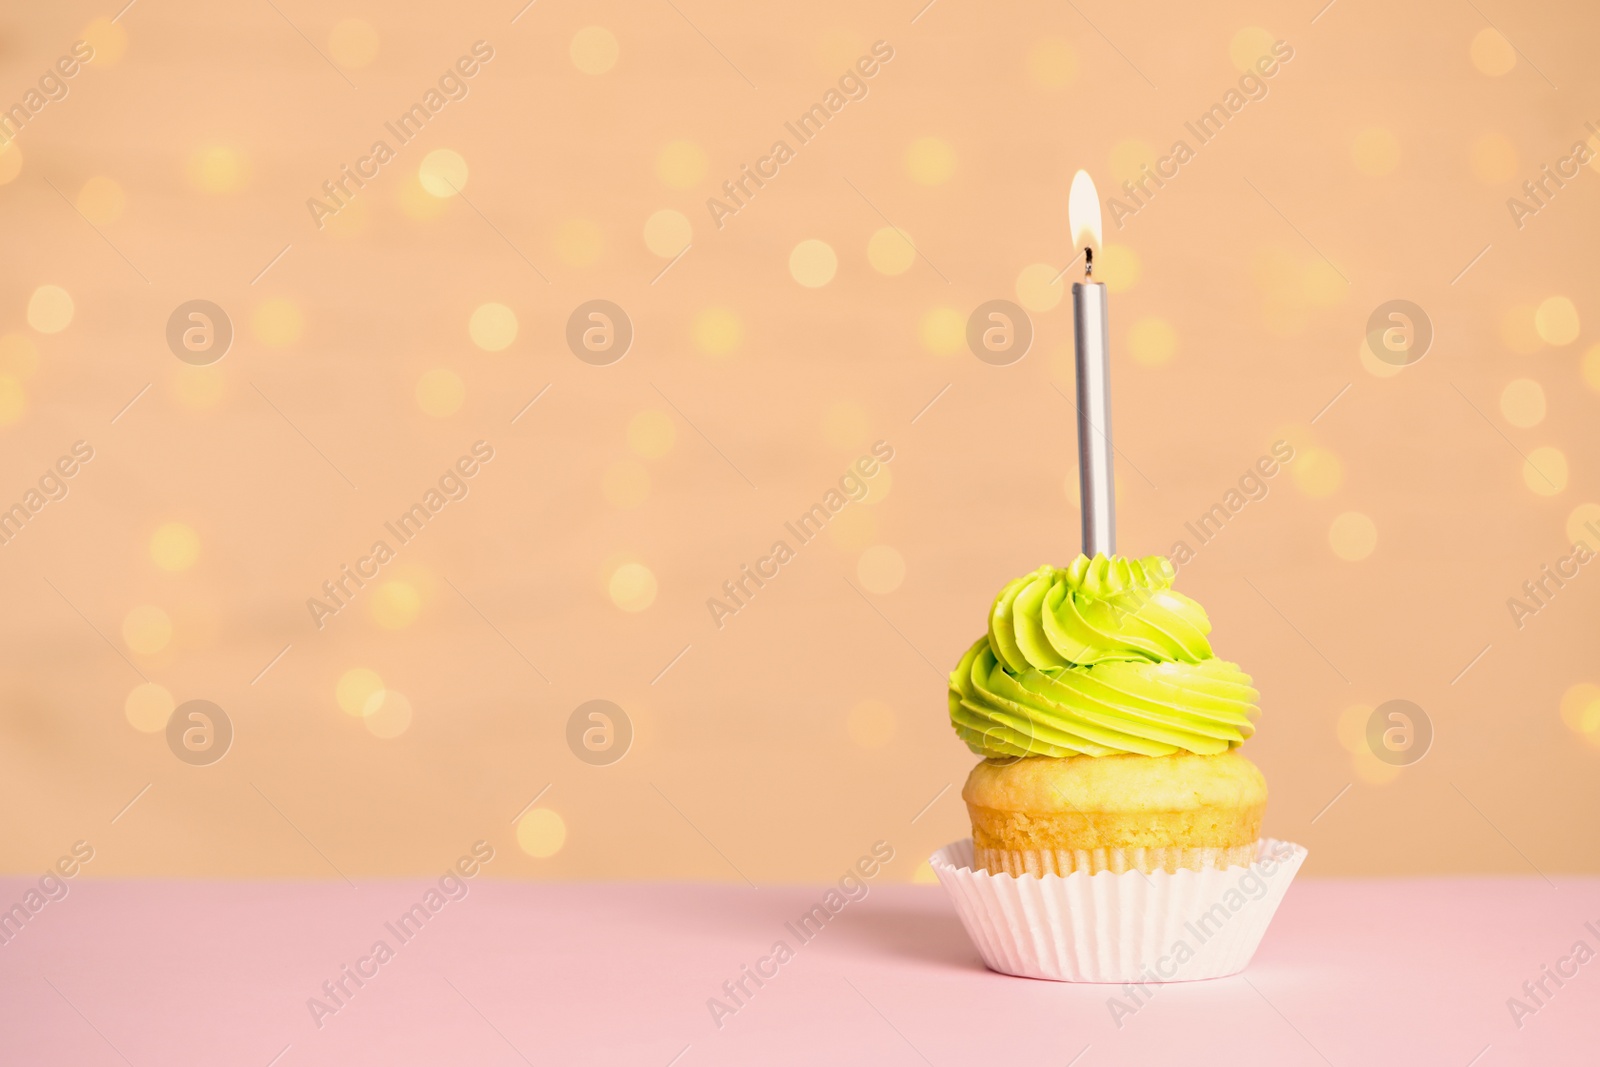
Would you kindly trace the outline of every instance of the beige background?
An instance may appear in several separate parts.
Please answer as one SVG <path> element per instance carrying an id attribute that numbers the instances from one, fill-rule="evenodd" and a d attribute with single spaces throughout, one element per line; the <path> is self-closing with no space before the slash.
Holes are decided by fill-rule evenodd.
<path id="1" fill-rule="evenodd" d="M 1578 536 L 1570 517 L 1598 513 L 1594 251 L 1600 181 L 1588 168 L 1518 230 L 1505 201 L 1600 121 L 1592 56 L 1600 16 L 1586 4 L 1486 5 L 1426 5 L 1255 3 L 1155 14 L 1118 5 L 819 4 L 534 4 L 364 5 L 139 3 L 126 10 L 77 3 L 12 10 L 0 28 L 0 101 L 14 103 L 80 38 L 97 54 L 0 156 L 0 212 L 10 251 L 0 268 L 0 498 L 9 506 L 80 438 L 96 456 L 1 552 L 0 778 L 6 870 L 38 870 L 83 838 L 97 847 L 89 876 L 355 877 L 432 871 L 487 837 L 497 877 L 826 879 L 882 838 L 900 880 L 967 826 L 956 793 L 972 759 L 947 728 L 943 679 L 1006 579 L 1077 551 L 1069 311 L 1049 282 L 1070 259 L 1065 190 L 1079 166 L 1109 192 L 1239 81 L 1239 66 L 1280 38 L 1295 58 L 1108 243 L 1122 550 L 1162 552 L 1280 437 L 1299 455 L 1179 577 L 1212 614 L 1216 649 L 1256 675 L 1265 716 L 1247 751 L 1270 778 L 1269 832 L 1308 844 L 1312 873 L 1547 872 L 1600 869 L 1596 635 L 1600 577 L 1586 569 L 1519 631 L 1505 602 Z M 851 505 L 719 632 L 705 604 L 878 439 L 896 450 L 869 503 Z M 345 611 L 316 630 L 305 603 L 479 439 L 495 457 Z M 880 39 L 895 53 L 853 101 L 720 231 L 705 202 Z M 305 203 L 479 39 L 495 57 L 323 230 Z M 1027 357 L 1006 368 L 979 363 L 958 336 L 971 309 L 996 297 L 1029 303 L 1038 335 Z M 1395 697 L 1418 702 L 1437 732 L 1426 759 L 1400 770 L 1378 762 L 1359 740 L 1366 709 Z M 1437 335 L 1427 358 L 1397 374 L 1361 352 L 1368 315 L 1400 297 L 1426 309 Z M 171 700 L 221 705 L 237 733 L 223 761 L 199 768 L 176 760 L 158 729 Z M 624 306 L 638 335 L 621 363 L 589 367 L 565 347 L 567 315 L 594 297 Z M 174 307 L 203 297 L 227 309 L 237 337 L 220 363 L 189 368 L 163 340 Z M 621 763 L 586 766 L 564 740 L 572 709 L 594 697 L 620 703 L 637 733 Z M 515 314 L 515 340 L 489 352 L 468 331 L 476 309 L 493 302 Z M 826 285 L 800 285 L 790 255 L 807 240 L 827 243 L 838 263 Z M 420 170 L 443 148 L 467 167 L 460 197 Z M 359 668 L 382 680 L 352 687 L 354 716 L 336 699 L 341 677 Z"/>

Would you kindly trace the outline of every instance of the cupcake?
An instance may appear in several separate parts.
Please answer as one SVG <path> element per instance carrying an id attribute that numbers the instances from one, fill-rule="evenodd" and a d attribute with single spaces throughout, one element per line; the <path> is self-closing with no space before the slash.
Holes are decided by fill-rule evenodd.
<path id="1" fill-rule="evenodd" d="M 1017 874 L 1199 869 L 1248 863 L 1256 851 L 1266 796 L 1265 780 L 1251 762 L 1232 751 L 1253 733 L 1258 694 L 1238 665 L 1214 657 L 1209 641 L 1210 623 L 1201 605 L 1171 588 L 1174 570 L 1166 558 L 1080 557 L 1067 568 L 1044 566 L 1006 585 L 993 604 L 987 633 L 966 652 L 950 678 L 949 709 L 955 731 L 984 761 L 974 768 L 962 793 L 972 819 L 975 862 L 985 870 Z"/>
<path id="2" fill-rule="evenodd" d="M 1167 558 L 1080 557 L 1066 568 L 1044 566 L 1008 584 L 993 603 L 987 633 L 969 648 L 950 677 L 949 716 L 957 735 L 980 757 L 963 790 L 974 834 L 936 853 L 931 862 L 988 966 L 1004 973 L 1072 981 L 1110 982 L 1187 980 L 1236 973 L 1247 964 L 1306 852 L 1298 846 L 1261 839 L 1267 789 L 1261 771 L 1235 750 L 1255 732 L 1258 693 L 1239 666 L 1213 656 L 1209 620 L 1197 602 L 1171 589 L 1175 571 Z"/>

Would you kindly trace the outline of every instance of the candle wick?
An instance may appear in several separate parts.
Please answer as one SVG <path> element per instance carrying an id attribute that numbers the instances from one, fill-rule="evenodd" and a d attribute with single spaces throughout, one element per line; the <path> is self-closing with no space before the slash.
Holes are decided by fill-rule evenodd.
<path id="1" fill-rule="evenodd" d="M 1093 269 L 1093 248 L 1086 246 L 1084 250 L 1085 264 L 1085 278 L 1092 277 Z"/>

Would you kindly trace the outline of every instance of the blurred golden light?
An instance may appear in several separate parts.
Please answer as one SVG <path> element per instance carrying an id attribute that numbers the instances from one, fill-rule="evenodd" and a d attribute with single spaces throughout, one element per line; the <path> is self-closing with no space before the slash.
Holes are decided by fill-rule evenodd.
<path id="1" fill-rule="evenodd" d="M 1066 39 L 1058 37 L 1048 37 L 1036 41 L 1030 48 L 1025 59 L 1025 68 L 1030 81 L 1037 87 L 1048 89 L 1059 89 L 1071 84 L 1078 70 L 1078 61 L 1072 46 Z"/>
<path id="2" fill-rule="evenodd" d="M 14 377 L 8 374 L 0 374 L 0 426 L 12 425 L 20 420 L 26 413 L 28 405 L 26 392 L 22 384 Z"/>
<path id="3" fill-rule="evenodd" d="M 529 856 L 542 859 L 555 855 L 564 845 L 567 834 L 565 823 L 557 813 L 547 808 L 536 808 L 527 812 L 518 822 L 515 833 L 519 847 Z"/>
<path id="4" fill-rule="evenodd" d="M 830 245 L 818 239 L 806 239 L 795 245 L 789 257 L 789 270 L 795 281 L 808 288 L 820 288 L 833 280 L 838 264 L 836 253 Z"/>
<path id="5" fill-rule="evenodd" d="M 360 69 L 369 65 L 376 59 L 379 49 L 379 35 L 371 24 L 359 19 L 349 18 L 336 23 L 330 31 L 328 42 L 329 51 L 336 62 L 349 69 Z"/>
<path id="6" fill-rule="evenodd" d="M 1357 779 L 1366 785 L 1379 786 L 1390 784 L 1400 776 L 1403 767 L 1378 759 L 1368 747 L 1364 746 L 1352 756 L 1352 769 Z"/>
<path id="7" fill-rule="evenodd" d="M 1546 413 L 1546 398 L 1542 385 L 1530 379 L 1517 379 L 1507 384 L 1501 392 L 1499 400 L 1501 412 L 1509 423 L 1522 428 L 1529 428 L 1542 421 Z"/>
<path id="8" fill-rule="evenodd" d="M 860 503 L 868 505 L 874 505 L 882 502 L 889 494 L 893 484 L 892 472 L 888 466 L 880 466 L 870 478 L 864 479 L 867 485 L 867 493 Z"/>
<path id="9" fill-rule="evenodd" d="M 629 510 L 642 506 L 648 498 L 651 488 L 651 479 L 648 470 L 635 459 L 623 459 L 609 465 L 602 476 L 602 493 L 607 502 L 618 509 Z"/>
<path id="10" fill-rule="evenodd" d="M 1538 495 L 1551 496 L 1558 494 L 1566 487 L 1568 476 L 1568 466 L 1566 456 L 1560 449 L 1548 446 L 1533 449 L 1528 455 L 1522 471 L 1524 481 L 1528 488 Z"/>
<path id="11" fill-rule="evenodd" d="M 1518 172 L 1518 157 L 1514 144 L 1506 137 L 1496 132 L 1482 134 L 1474 143 L 1471 150 L 1471 168 L 1476 178 L 1486 184 L 1500 184 L 1513 180 Z"/>
<path id="12" fill-rule="evenodd" d="M 864 588 L 875 594 L 886 595 L 898 589 L 905 579 L 906 565 L 903 557 L 893 546 L 877 545 L 864 550 L 857 563 L 857 575 Z"/>
<path id="13" fill-rule="evenodd" d="M 412 721 L 413 709 L 409 700 L 397 691 L 384 689 L 370 701 L 370 708 L 363 717 L 363 724 L 370 733 L 381 739 L 392 739 L 401 735 L 408 729 Z"/>
<path id="14" fill-rule="evenodd" d="M 107 17 L 102 16 L 91 21 L 79 36 L 93 49 L 93 57 L 91 61 L 96 67 L 108 67 L 117 63 L 126 51 L 126 33 L 120 24 Z"/>
<path id="15" fill-rule="evenodd" d="M 1565 691 L 1560 702 L 1560 714 L 1563 721 L 1572 732 L 1587 735 L 1600 734 L 1600 686 L 1586 682 L 1574 684 Z"/>
<path id="16" fill-rule="evenodd" d="M 512 344 L 518 333 L 518 321 L 514 311 L 502 304 L 490 302 L 478 306 L 472 313 L 469 320 L 469 335 L 476 346 L 487 351 L 501 351 Z"/>
<path id="17" fill-rule="evenodd" d="M 1396 170 L 1400 163 L 1400 143 L 1395 134 L 1385 128 L 1373 127 L 1359 131 L 1353 140 L 1351 149 L 1353 161 L 1360 172 L 1369 176 L 1384 176 Z"/>
<path id="18" fill-rule="evenodd" d="M 122 625 L 122 635 L 129 648 L 137 653 L 147 655 L 158 653 L 168 645 L 172 634 L 171 620 L 165 611 L 153 605 L 141 605 L 132 609 L 125 615 Z"/>
<path id="19" fill-rule="evenodd" d="M 1366 738 L 1366 728 L 1374 708 L 1368 705 L 1357 704 L 1347 707 L 1341 711 L 1336 724 L 1336 735 L 1341 746 L 1347 751 L 1353 754 L 1369 751 Z"/>
<path id="20" fill-rule="evenodd" d="M 401 629 L 413 623 L 420 613 L 421 597 L 417 589 L 406 581 L 390 580 L 382 583 L 372 590 L 368 602 L 369 615 L 376 624 L 387 629 Z"/>
<path id="21" fill-rule="evenodd" d="M 423 187 L 418 172 L 407 170 L 401 172 L 395 194 L 395 200 L 401 210 L 408 218 L 418 221 L 427 221 L 440 217 L 448 210 L 450 199 L 435 196 Z M 350 202 L 350 209 L 341 209 L 337 218 L 344 216 L 363 203 L 360 199 Z"/>
<path id="22" fill-rule="evenodd" d="M 652 571 L 640 563 L 625 563 L 614 571 L 608 583 L 608 592 L 613 604 L 623 610 L 632 613 L 642 612 L 652 606 L 657 594 L 657 581 Z"/>
<path id="23" fill-rule="evenodd" d="M 604 236 L 598 225 L 586 219 L 570 218 L 560 223 L 554 234 L 553 245 L 558 258 L 572 266 L 588 266 L 598 261 L 604 252 Z"/>
<path id="24" fill-rule="evenodd" d="M 615 36 L 607 29 L 597 26 L 588 26 L 577 31 L 572 38 L 569 48 L 569 54 L 573 63 L 579 71 L 589 75 L 599 75 L 610 71 L 616 64 L 619 53 L 619 45 Z"/>
<path id="25" fill-rule="evenodd" d="M 1330 526 L 1328 541 L 1335 555 L 1344 560 L 1352 562 L 1362 561 L 1369 557 L 1376 547 L 1377 531 L 1373 520 L 1362 512 L 1350 511 L 1337 515 Z"/>
<path id="26" fill-rule="evenodd" d="M 834 545 L 843 550 L 854 552 L 866 549 L 877 541 L 878 528 L 877 513 L 874 509 L 850 507 L 835 515 L 826 528 L 830 539 Z"/>
<path id="27" fill-rule="evenodd" d="M 1120 293 L 1132 288 L 1140 276 L 1141 264 L 1138 256 L 1128 245 L 1108 244 L 1097 251 L 1095 262 L 1095 277 L 1106 285 L 1109 293 Z"/>
<path id="28" fill-rule="evenodd" d="M 1373 354 L 1368 340 L 1364 337 L 1358 346 L 1358 360 L 1365 371 L 1376 377 L 1383 378 L 1395 377 L 1405 369 L 1403 365 L 1398 365 L 1379 359 Z"/>
<path id="29" fill-rule="evenodd" d="M 76 207 L 88 220 L 98 226 L 113 224 L 120 218 L 125 208 L 126 198 L 121 186 L 108 176 L 95 176 L 87 180 L 81 188 L 76 199 Z"/>
<path id="30" fill-rule="evenodd" d="M 247 179 L 248 167 L 241 153 L 230 147 L 221 145 L 209 145 L 195 149 L 190 155 L 187 166 L 187 179 L 193 187 L 203 192 L 218 194 L 235 191 L 243 186 Z"/>
<path id="31" fill-rule="evenodd" d="M 664 145 L 656 157 L 655 168 L 657 176 L 664 184 L 673 189 L 686 190 L 695 186 L 704 178 L 709 166 L 708 160 L 703 150 L 693 142 L 685 140 L 676 140 Z"/>
<path id="32" fill-rule="evenodd" d="M 226 394 L 226 380 L 223 372 L 218 365 L 202 366 L 179 365 L 171 369 L 168 384 L 170 393 L 181 406 L 197 411 L 210 409 L 218 405 Z"/>
<path id="33" fill-rule="evenodd" d="M 1584 354 L 1581 365 L 1581 373 L 1586 384 L 1595 391 L 1600 391 L 1600 342 L 1591 346 Z"/>
<path id="34" fill-rule="evenodd" d="M 741 321 L 732 310 L 722 307 L 710 307 L 702 310 L 695 315 L 692 324 L 692 334 L 694 342 L 699 349 L 709 355 L 722 356 L 732 352 L 742 343 L 743 331 Z"/>
<path id="35" fill-rule="evenodd" d="M 65 289 L 59 286 L 48 284 L 36 288 L 31 295 L 27 310 L 27 320 L 30 326 L 38 332 L 50 334 L 62 331 L 71 323 L 75 309 L 73 299 Z"/>
<path id="36" fill-rule="evenodd" d="M 127 721 L 137 730 L 147 733 L 158 733 L 163 731 L 176 704 L 170 692 L 160 685 L 146 682 L 136 686 L 129 692 L 125 700 L 124 711 Z"/>
<path id="37" fill-rule="evenodd" d="M 152 535 L 149 547 L 149 553 L 152 560 L 160 569 L 173 573 L 184 571 L 192 567 L 197 561 L 200 549 L 199 536 L 189 525 L 172 520 L 158 526 Z"/>
<path id="38" fill-rule="evenodd" d="M 1146 316 L 1136 320 L 1130 328 L 1128 337 L 1130 351 L 1135 361 L 1145 366 L 1153 367 L 1167 365 L 1176 354 L 1177 338 L 1174 328 L 1164 319 L 1152 316 Z"/>
<path id="39" fill-rule="evenodd" d="M 1296 487 L 1308 497 L 1323 498 L 1330 496 L 1341 486 L 1343 478 L 1343 466 L 1337 455 L 1328 449 L 1316 446 L 1308 446 L 1297 451 L 1293 462 L 1289 465 Z"/>
<path id="40" fill-rule="evenodd" d="M 1112 148 L 1109 155 L 1109 163 L 1113 186 L 1119 186 L 1125 181 L 1137 182 L 1142 176 L 1143 167 L 1154 167 L 1159 153 L 1150 144 L 1142 140 L 1130 139 L 1117 142 Z M 1073 245 L 1080 249 L 1083 243 L 1073 226 Z M 1094 193 L 1091 180 L 1089 192 Z M 1070 191 L 1069 187 L 1069 210 L 1070 206 Z"/>
<path id="41" fill-rule="evenodd" d="M 1584 542 L 1593 551 L 1600 552 L 1600 533 L 1595 533 L 1588 529 L 1589 524 L 1594 524 L 1596 530 L 1600 530 L 1600 504 L 1587 502 L 1577 506 L 1569 515 L 1565 527 L 1565 532 L 1568 542 L 1574 544 Z"/>
<path id="42" fill-rule="evenodd" d="M 428 415 L 438 418 L 448 417 L 460 409 L 465 399 L 465 385 L 460 376 L 446 368 L 434 368 L 424 373 L 419 379 L 415 389 L 415 398 L 421 410 Z"/>
<path id="43" fill-rule="evenodd" d="M 846 718 L 847 733 L 854 744 L 862 748 L 870 750 L 882 749 L 890 743 L 896 733 L 896 717 L 892 708 L 881 700 L 867 699 L 859 702 L 850 709 Z"/>
<path id="44" fill-rule="evenodd" d="M 1484 27 L 1473 39 L 1470 46 L 1470 53 L 1473 65 L 1483 74 L 1491 76 L 1500 76 L 1509 72 L 1515 67 L 1517 60 L 1516 51 L 1498 31 L 1490 27 Z"/>
<path id="45" fill-rule="evenodd" d="M 909 177 L 916 183 L 927 186 L 936 186 L 946 182 L 953 176 L 955 165 L 955 155 L 952 147 L 942 139 L 931 135 L 915 139 L 908 148 L 906 156 L 906 167 Z"/>
<path id="46" fill-rule="evenodd" d="M 1273 46 L 1277 40 L 1276 36 L 1264 28 L 1251 26 L 1243 28 L 1236 32 L 1230 42 L 1228 50 L 1229 59 L 1235 69 L 1241 73 L 1253 73 L 1259 76 L 1260 72 L 1256 65 L 1259 60 L 1271 57 Z"/>
<path id="47" fill-rule="evenodd" d="M 891 276 L 902 274 L 916 262 L 917 254 L 914 244 L 908 235 L 894 227 L 883 227 L 874 232 L 868 241 L 867 254 L 869 264 L 880 273 Z"/>
<path id="48" fill-rule="evenodd" d="M 662 458 L 672 450 L 676 437 L 676 427 L 670 416 L 659 410 L 650 409 L 640 412 L 630 421 L 627 432 L 629 447 L 639 456 L 650 459 Z"/>
<path id="49" fill-rule="evenodd" d="M 947 356 L 958 352 L 965 346 L 965 318 L 957 309 L 946 307 L 935 307 L 924 313 L 919 322 L 918 329 L 919 340 L 928 351 L 936 355 Z"/>
<path id="50" fill-rule="evenodd" d="M 1536 309 L 1533 305 L 1519 304 L 1506 309 L 1501 315 L 1498 326 L 1501 342 L 1515 354 L 1528 355 L 1538 351 L 1543 343 L 1536 325 Z"/>
<path id="51" fill-rule="evenodd" d="M 336 682 L 335 692 L 337 703 L 348 715 L 361 716 L 377 706 L 377 698 L 384 690 L 383 681 L 377 673 L 367 668 L 356 667 L 345 671 Z"/>
<path id="52" fill-rule="evenodd" d="M 303 331 L 303 317 L 297 305 L 287 298 L 273 297 L 264 301 L 257 306 L 252 314 L 251 323 L 252 332 L 260 342 L 270 347 L 285 347 L 299 340 Z"/>
<path id="53" fill-rule="evenodd" d="M 1580 330 L 1579 316 L 1573 303 L 1567 296 L 1550 296 L 1538 306 L 1534 317 L 1536 330 L 1542 340 L 1553 346 L 1564 346 L 1573 342 L 1578 337 Z"/>
<path id="54" fill-rule="evenodd" d="M 692 241 L 693 229 L 689 219 L 680 212 L 672 209 L 661 209 L 650 215 L 646 221 L 643 231 L 643 238 L 647 248 L 654 254 L 662 258 L 670 259 L 680 254 Z"/>
<path id="55" fill-rule="evenodd" d="M 4 185 L 15 179 L 22 169 L 23 155 L 14 140 L 0 147 L 0 185 Z"/>
<path id="56" fill-rule="evenodd" d="M 912 884 L 920 884 L 931 885 L 938 884 L 938 877 L 931 865 L 931 861 L 924 859 L 914 873 L 911 880 Z"/>
<path id="57" fill-rule="evenodd" d="M 824 411 L 822 422 L 824 440 L 836 448 L 849 449 L 864 446 L 871 430 L 869 413 L 860 403 L 849 400 L 841 400 L 833 403 Z"/>
<path id="58" fill-rule="evenodd" d="M 444 199 L 456 196 L 468 184 L 469 174 L 467 163 L 459 153 L 449 148 L 439 148 L 431 151 L 422 159 L 417 172 L 418 181 L 426 193 L 434 197 Z"/>
<path id="59" fill-rule="evenodd" d="M 1065 281 L 1059 268 L 1047 263 L 1035 263 L 1025 267 L 1019 272 L 1015 284 L 1015 294 L 1020 304 L 1029 311 L 1042 312 L 1054 308 L 1062 299 L 1065 292 Z"/>

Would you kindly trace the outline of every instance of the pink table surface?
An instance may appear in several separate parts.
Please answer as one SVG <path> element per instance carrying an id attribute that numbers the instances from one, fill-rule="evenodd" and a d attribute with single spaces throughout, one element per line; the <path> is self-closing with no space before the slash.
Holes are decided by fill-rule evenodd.
<path id="1" fill-rule="evenodd" d="M 1557 878 L 1554 886 L 1540 879 L 1300 880 L 1292 887 L 1252 965 L 1242 977 L 1162 987 L 1118 1028 L 1106 1003 L 1117 989 L 1015 979 L 985 971 L 938 887 L 878 885 L 803 946 L 783 925 L 820 900 L 824 888 L 638 884 L 534 884 L 475 880 L 404 945 L 384 925 L 420 899 L 428 883 L 242 883 L 74 881 L 66 898 L 46 904 L 0 951 L 0 1063 L 92 1065 L 597 1064 L 691 1067 L 712 1064 L 1163 1064 L 1446 1064 L 1600 1064 L 1600 958 L 1586 963 L 1517 1027 L 1506 1001 L 1583 941 L 1600 951 L 1600 879 Z M 705 1002 L 782 938 L 797 951 L 738 1012 L 716 1025 Z M 382 937 L 396 951 L 319 1029 L 306 1001 Z M 0 904 L 18 900 L 31 881 L 3 879 Z"/>

